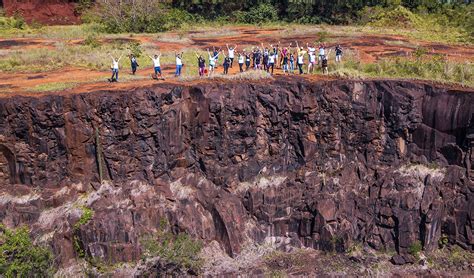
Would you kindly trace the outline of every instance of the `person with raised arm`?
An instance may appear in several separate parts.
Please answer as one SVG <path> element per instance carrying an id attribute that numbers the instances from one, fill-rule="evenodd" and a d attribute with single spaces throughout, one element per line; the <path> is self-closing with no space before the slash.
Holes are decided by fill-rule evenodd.
<path id="1" fill-rule="evenodd" d="M 201 79 L 204 76 L 205 72 L 205 60 L 201 55 L 196 52 L 194 52 L 198 60 L 199 75 Z"/>
<path id="2" fill-rule="evenodd" d="M 217 58 L 216 58 L 214 67 L 217 68 L 218 66 L 218 58 L 219 58 L 218 56 L 221 51 L 220 47 L 219 49 L 216 49 L 213 45 L 213 56 L 217 56 Z"/>
<path id="3" fill-rule="evenodd" d="M 283 64 L 283 59 L 286 55 L 287 56 L 288 53 L 290 48 L 291 48 L 291 42 L 288 48 L 287 47 L 283 47 L 280 51 L 280 68 Z"/>
<path id="4" fill-rule="evenodd" d="M 236 52 L 237 45 L 236 45 L 233 47 L 229 47 L 229 46 L 227 43 L 226 46 L 228 50 L 228 56 L 227 56 L 230 60 L 230 68 L 232 68 L 235 55 L 235 50 Z"/>
<path id="5" fill-rule="evenodd" d="M 151 76 L 155 79 L 162 78 L 162 74 L 161 67 L 160 63 L 161 53 L 159 50 L 153 57 L 149 55 L 148 56 L 152 61 L 153 63 L 154 73 L 155 74 Z"/>
<path id="6" fill-rule="evenodd" d="M 213 73 L 216 67 L 216 62 L 218 58 L 219 54 L 218 52 L 216 55 L 214 55 L 215 51 L 213 51 L 212 56 L 209 50 L 208 48 L 207 50 L 209 58 L 209 65 L 208 78 Z"/>
<path id="7" fill-rule="evenodd" d="M 175 50 L 176 64 L 176 66 L 175 77 L 179 77 L 181 74 L 183 64 L 182 63 L 182 58 L 183 52 L 179 53 L 178 54 Z"/>
<path id="8" fill-rule="evenodd" d="M 109 53 L 110 58 L 111 56 L 112 62 L 112 68 L 111 66 L 112 72 L 112 77 L 108 80 L 111 82 L 118 82 L 119 64 L 120 61 L 123 56 L 123 54 L 117 59 L 116 59 Z"/>
<path id="9" fill-rule="evenodd" d="M 304 54 L 305 56 L 306 52 L 303 47 L 300 47 L 297 41 L 295 41 L 297 46 L 297 64 L 299 69 L 299 73 L 302 74 L 304 73 L 303 69 L 304 63 Z"/>
<path id="10" fill-rule="evenodd" d="M 316 53 L 315 55 L 316 48 L 309 45 L 309 43 L 307 43 L 307 48 L 309 61 L 307 71 L 308 74 L 313 72 L 316 65 Z"/>

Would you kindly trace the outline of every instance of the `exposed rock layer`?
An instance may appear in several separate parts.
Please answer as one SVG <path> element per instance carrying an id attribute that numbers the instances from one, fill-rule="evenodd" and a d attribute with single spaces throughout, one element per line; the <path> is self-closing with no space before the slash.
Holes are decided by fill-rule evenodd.
<path id="1" fill-rule="evenodd" d="M 3 7 L 8 16 L 21 16 L 29 23 L 38 23 L 51 25 L 64 24 L 77 24 L 81 22 L 79 15 L 76 11 L 76 1 L 66 0 L 4 0 L 0 2 L 3 2 Z"/>
<path id="2" fill-rule="evenodd" d="M 271 241 L 282 246 L 305 246 L 327 250 L 343 251 L 356 241 L 363 242 L 376 249 L 396 249 L 404 260 L 410 246 L 419 240 L 426 249 L 434 249 L 442 235 L 446 235 L 450 242 L 472 251 L 474 244 L 474 187 L 473 180 L 474 94 L 426 84 L 401 81 L 337 81 L 321 83 L 281 80 L 266 85 L 234 83 L 177 87 L 165 84 L 133 92 L 103 92 L 65 96 L 49 96 L 38 98 L 16 97 L 0 100 L 0 166 L 1 172 L 0 219 L 9 226 L 32 225 L 35 234 L 50 243 L 64 265 L 76 256 L 73 244 L 75 235 L 88 255 L 113 262 L 138 260 L 141 252 L 140 237 L 157 230 L 161 219 L 168 218 L 175 231 L 185 231 L 205 241 L 217 240 L 228 254 L 236 255 L 247 242 Z M 95 213 L 92 220 L 77 230 L 73 228 L 79 217 L 81 205 L 91 207 Z M 99 183 L 100 177 L 107 182 Z"/>

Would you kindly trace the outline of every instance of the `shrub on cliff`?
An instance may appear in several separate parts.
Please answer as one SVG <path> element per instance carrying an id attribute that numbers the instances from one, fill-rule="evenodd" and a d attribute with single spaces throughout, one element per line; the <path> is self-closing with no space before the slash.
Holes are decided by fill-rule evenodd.
<path id="1" fill-rule="evenodd" d="M 141 241 L 141 244 L 144 250 L 143 256 L 146 258 L 159 257 L 168 262 L 175 264 L 187 272 L 194 273 L 198 273 L 201 267 L 202 263 L 198 255 L 202 248 L 202 244 L 200 241 L 192 239 L 188 234 L 184 233 L 173 234 L 170 230 L 169 224 L 166 220 L 162 220 L 158 232 L 152 235 L 145 236 Z"/>
<path id="2" fill-rule="evenodd" d="M 0 273 L 6 277 L 47 277 L 52 276 L 53 270 L 53 256 L 50 250 L 44 247 L 35 245 L 30 238 L 28 229 L 26 227 L 22 227 L 15 230 L 11 230 L 0 224 Z"/>

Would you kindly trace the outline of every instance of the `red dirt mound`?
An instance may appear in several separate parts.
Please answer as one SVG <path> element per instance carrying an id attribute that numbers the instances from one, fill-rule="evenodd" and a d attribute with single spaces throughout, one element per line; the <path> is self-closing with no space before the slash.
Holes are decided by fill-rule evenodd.
<path id="1" fill-rule="evenodd" d="M 9 17 L 19 13 L 28 23 L 35 22 L 48 25 L 67 24 L 77 24 L 81 22 L 79 15 L 75 11 L 75 3 L 67 0 L 3 0 L 4 10 Z"/>

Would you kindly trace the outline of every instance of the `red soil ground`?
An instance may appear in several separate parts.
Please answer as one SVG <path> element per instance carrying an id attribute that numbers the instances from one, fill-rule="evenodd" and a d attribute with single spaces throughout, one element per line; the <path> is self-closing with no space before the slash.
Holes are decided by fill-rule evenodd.
<path id="1" fill-rule="evenodd" d="M 21 15 L 28 23 L 36 22 L 38 23 L 50 25 L 61 24 L 77 24 L 81 22 L 79 15 L 75 11 L 75 2 L 64 0 L 3 0 L 4 10 L 8 16 L 13 16 L 17 14 Z"/>

